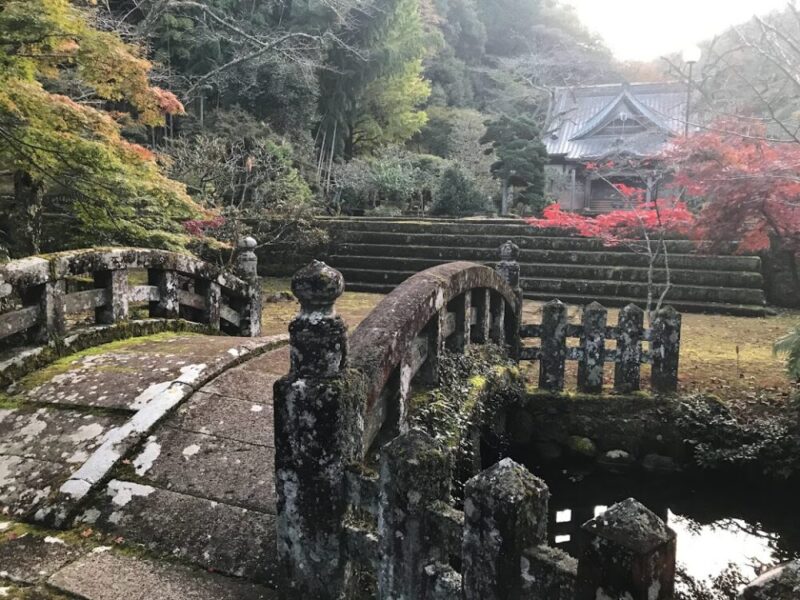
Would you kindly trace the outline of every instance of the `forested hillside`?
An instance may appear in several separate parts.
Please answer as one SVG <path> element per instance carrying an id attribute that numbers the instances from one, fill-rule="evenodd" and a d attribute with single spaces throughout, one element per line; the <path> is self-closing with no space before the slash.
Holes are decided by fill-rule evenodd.
<path id="1" fill-rule="evenodd" d="M 518 192 L 515 199 L 534 207 L 542 201 L 542 150 L 537 138 L 547 110 L 549 86 L 620 79 L 609 53 L 569 10 L 554 0 L 112 0 L 102 3 L 61 0 L 5 0 L 0 13 L 0 42 L 5 50 L 2 79 L 9 84 L 0 104 L 4 147 L 0 154 L 4 178 L 3 243 L 13 255 L 84 245 L 91 234 L 93 243 L 134 243 L 181 246 L 205 237 L 202 246 L 225 244 L 248 228 L 245 220 L 289 217 L 292 227 L 262 225 L 264 242 L 306 231 L 309 211 L 397 213 L 404 210 L 452 215 L 492 210 L 505 181 Z M 146 94 L 163 94 L 158 111 L 141 105 Z M 36 89 L 37 106 L 29 95 L 23 107 L 19 95 Z M 95 47 L 105 44 L 109 56 L 99 57 Z M 138 161 L 149 171 L 146 175 L 131 166 Z"/>
<path id="2" fill-rule="evenodd" d="M 314 238 L 313 215 L 322 213 L 463 215 L 496 212 L 502 193 L 519 212 L 533 212 L 544 206 L 543 147 L 539 142 L 553 86 L 686 77 L 681 61 L 628 64 L 617 63 L 600 40 L 560 0 L 67 0 L 1 0 L 0 5 L 0 201 L 1 246 L 13 256 L 94 244 L 145 244 L 216 252 L 255 226 L 261 243 Z M 796 13 L 788 11 L 762 23 L 754 22 L 707 45 L 694 93 L 710 113 L 775 115 L 772 130 L 787 137 L 794 113 L 779 50 L 792 48 L 769 29 L 790 20 L 789 36 L 796 36 Z M 770 62 L 764 32 L 777 39 L 776 59 Z"/>

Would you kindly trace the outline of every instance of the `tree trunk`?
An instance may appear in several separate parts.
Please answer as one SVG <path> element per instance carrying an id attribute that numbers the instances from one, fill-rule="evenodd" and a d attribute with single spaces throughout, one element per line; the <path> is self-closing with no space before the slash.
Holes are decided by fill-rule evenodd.
<path id="1" fill-rule="evenodd" d="M 21 257 L 39 253 L 41 249 L 41 239 L 43 200 L 43 182 L 34 179 L 29 173 L 19 170 L 14 173 L 14 206 L 11 217 L 12 230 L 8 232 L 9 242 L 9 249 L 13 257 Z"/>

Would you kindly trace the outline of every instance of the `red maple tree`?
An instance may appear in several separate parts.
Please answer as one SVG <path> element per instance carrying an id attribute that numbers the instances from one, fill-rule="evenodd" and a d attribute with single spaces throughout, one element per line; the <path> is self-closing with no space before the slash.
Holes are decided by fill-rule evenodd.
<path id="1" fill-rule="evenodd" d="M 701 206 L 695 231 L 697 238 L 711 242 L 712 250 L 733 243 L 738 252 L 761 252 L 776 242 L 796 255 L 800 253 L 800 145 L 770 141 L 763 126 L 741 125 L 736 122 L 724 121 L 715 124 L 706 131 L 675 141 L 664 157 L 675 169 L 674 184 L 683 188 L 688 196 L 697 198 Z"/>
<path id="2" fill-rule="evenodd" d="M 531 218 L 526 221 L 536 227 L 568 230 L 580 236 L 600 239 L 607 246 L 625 245 L 634 252 L 645 254 L 648 258 L 647 285 L 647 312 L 649 319 L 660 308 L 671 286 L 671 279 L 667 239 L 676 235 L 689 235 L 694 227 L 694 216 L 685 203 L 673 198 L 667 198 L 647 201 L 645 190 L 610 180 L 601 174 L 601 169 L 615 169 L 614 163 L 607 163 L 601 166 L 593 163 L 586 166 L 613 187 L 629 207 L 593 216 L 565 211 L 557 204 L 552 204 L 545 208 L 542 218 Z M 655 280 L 656 268 L 664 269 L 664 281 L 657 287 Z"/>

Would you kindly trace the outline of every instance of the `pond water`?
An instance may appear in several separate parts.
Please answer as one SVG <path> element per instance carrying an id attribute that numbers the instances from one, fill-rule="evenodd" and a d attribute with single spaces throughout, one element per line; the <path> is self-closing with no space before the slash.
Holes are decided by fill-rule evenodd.
<path id="1" fill-rule="evenodd" d="M 686 574 L 707 585 L 733 565 L 748 582 L 767 568 L 782 562 L 800 557 L 800 520 L 797 507 L 798 491 L 778 488 L 766 490 L 726 480 L 694 479 L 639 474 L 622 476 L 601 472 L 533 469 L 535 473 L 547 482 L 551 492 L 549 528 L 550 543 L 577 557 L 578 531 L 581 524 L 603 512 L 610 505 L 633 496 L 666 521 L 677 533 L 677 559 Z"/>

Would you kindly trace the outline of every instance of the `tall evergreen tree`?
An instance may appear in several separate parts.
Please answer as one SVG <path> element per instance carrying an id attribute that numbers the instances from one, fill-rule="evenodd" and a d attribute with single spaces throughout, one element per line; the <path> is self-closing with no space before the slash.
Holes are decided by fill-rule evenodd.
<path id="1" fill-rule="evenodd" d="M 487 153 L 494 151 L 498 159 L 491 167 L 492 175 L 503 184 L 504 200 L 506 201 L 509 188 L 519 188 L 515 198 L 532 208 L 539 208 L 543 205 L 544 179 L 544 167 L 547 157 L 546 151 L 540 139 L 540 132 L 533 120 L 524 116 L 512 117 L 504 115 L 488 123 L 486 132 L 480 143 L 491 145 Z"/>

